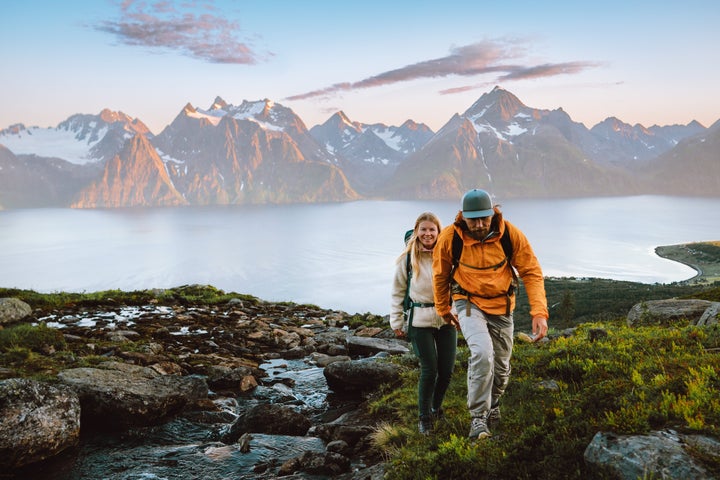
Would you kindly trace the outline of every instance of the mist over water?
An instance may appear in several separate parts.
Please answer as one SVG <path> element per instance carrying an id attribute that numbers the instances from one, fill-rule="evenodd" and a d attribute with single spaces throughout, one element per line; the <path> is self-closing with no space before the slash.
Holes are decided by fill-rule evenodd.
<path id="1" fill-rule="evenodd" d="M 0 287 L 31 289 L 41 292 L 87 292 L 112 289 L 133 290 L 174 287 L 194 283 L 212 285 L 223 290 L 254 295 L 265 300 L 315 304 L 321 307 L 356 312 L 388 313 L 394 262 L 402 249 L 404 232 L 413 226 L 415 218 L 423 211 L 434 211 L 445 225 L 451 223 L 461 202 L 413 201 L 402 202 L 364 201 L 336 204 L 88 210 L 58 209 L 35 209 L 0 211 Z M 696 273 L 687 266 L 658 257 L 654 252 L 656 246 L 720 239 L 720 199 L 651 196 L 540 200 L 499 200 L 506 218 L 526 233 L 547 276 L 599 277 L 648 283 L 669 283 L 690 278 Z"/>

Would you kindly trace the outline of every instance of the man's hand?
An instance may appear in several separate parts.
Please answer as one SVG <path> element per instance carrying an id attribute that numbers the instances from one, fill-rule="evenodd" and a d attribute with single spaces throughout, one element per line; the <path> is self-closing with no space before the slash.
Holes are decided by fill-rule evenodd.
<path id="1" fill-rule="evenodd" d="M 452 325 L 459 331 L 461 330 L 459 321 L 456 315 L 451 312 L 443 316 L 443 320 L 448 324 Z"/>
<path id="2" fill-rule="evenodd" d="M 548 327 L 547 318 L 540 316 L 536 316 L 532 318 L 532 332 L 534 341 L 536 342 L 547 335 Z"/>
<path id="3" fill-rule="evenodd" d="M 397 337 L 401 338 L 406 336 L 405 332 L 401 329 L 395 329 L 394 331 Z"/>

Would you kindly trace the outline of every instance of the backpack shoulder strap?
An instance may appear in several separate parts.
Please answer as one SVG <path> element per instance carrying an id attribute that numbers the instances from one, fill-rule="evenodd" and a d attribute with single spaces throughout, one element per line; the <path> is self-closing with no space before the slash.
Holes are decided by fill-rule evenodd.
<path id="1" fill-rule="evenodd" d="M 457 268 L 462 252 L 463 247 L 463 243 L 462 239 L 458 233 L 455 230 L 453 234 L 452 244 L 452 248 L 453 270 Z"/>
<path id="2" fill-rule="evenodd" d="M 514 251 L 513 250 L 513 246 L 509 235 L 509 231 L 507 224 L 504 232 L 500 239 L 501 245 L 502 243 L 503 250 L 508 260 L 508 262 L 512 259 Z"/>

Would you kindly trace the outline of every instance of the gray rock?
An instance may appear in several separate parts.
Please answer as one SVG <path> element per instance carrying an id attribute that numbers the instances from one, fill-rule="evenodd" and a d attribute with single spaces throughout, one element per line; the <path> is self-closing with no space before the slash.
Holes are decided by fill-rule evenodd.
<path id="1" fill-rule="evenodd" d="M 206 381 L 196 376 L 162 375 L 150 368 L 116 362 L 107 362 L 96 368 L 78 368 L 65 370 L 58 374 L 58 379 L 77 392 L 82 408 L 83 425 L 87 424 L 100 429 L 112 429 L 159 424 L 201 399 L 207 398 L 208 388 Z"/>
<path id="2" fill-rule="evenodd" d="M 299 457 L 293 458 L 285 462 L 280 468 L 278 474 L 280 476 L 285 476 L 300 471 L 314 475 L 322 475 L 335 476 L 348 471 L 350 467 L 350 459 L 338 453 L 328 451 L 321 453 L 308 451 Z"/>
<path id="3" fill-rule="evenodd" d="M 700 318 L 697 323 L 698 326 L 708 326 L 712 325 L 717 324 L 720 318 L 720 302 L 713 302 L 705 311 Z"/>
<path id="4" fill-rule="evenodd" d="M 58 387 L 34 380 L 14 378 L 0 381 L 0 465 L 3 469 L 20 467 L 45 460 L 77 445 L 80 431 L 80 404 L 78 396 L 70 389 L 62 386 Z"/>
<path id="5" fill-rule="evenodd" d="M 695 299 L 667 299 L 642 302 L 633 306 L 628 313 L 626 322 L 628 326 L 669 325 L 679 322 L 689 325 L 697 324 L 704 313 L 713 302 Z"/>
<path id="6" fill-rule="evenodd" d="M 399 340 L 356 336 L 349 336 L 346 340 L 347 345 L 350 356 L 371 356 L 381 352 L 399 355 L 407 353 L 410 351 L 407 345 L 407 342 Z"/>
<path id="7" fill-rule="evenodd" d="M 234 443 L 246 433 L 261 433 L 268 434 L 301 436 L 305 435 L 311 426 L 311 421 L 302 414 L 287 406 L 275 404 L 259 404 L 238 418 L 222 436 L 221 441 L 228 444 Z"/>
<path id="8" fill-rule="evenodd" d="M 315 352 L 310 355 L 310 359 L 316 363 L 320 367 L 325 367 L 330 364 L 340 361 L 349 361 L 352 359 L 348 356 L 344 355 L 339 355 L 333 356 L 316 352 Z"/>
<path id="9" fill-rule="evenodd" d="M 9 298 L 0 298 L 0 325 L 7 324 L 19 321 L 33 313 L 31 307 L 26 303 L 16 298 Z"/>
<path id="10" fill-rule="evenodd" d="M 399 380 L 400 376 L 400 368 L 397 364 L 386 363 L 375 361 L 361 360 L 363 361 L 356 361 L 334 362 L 325 367 L 323 371 L 325 377 L 329 388 L 334 391 L 339 392 L 351 392 L 362 391 L 364 392 L 376 390 L 381 384 L 388 383 L 393 383 Z"/>
<path id="11" fill-rule="evenodd" d="M 686 437 L 669 430 L 665 430 L 645 435 L 618 435 L 606 432 L 598 432 L 583 453 L 586 464 L 596 469 L 609 478 L 623 480 L 636 480 L 640 478 L 660 478 L 708 480 L 717 478 L 688 453 Z M 713 441 L 716 457 L 720 443 Z M 695 438 L 695 444 L 701 443 Z"/>

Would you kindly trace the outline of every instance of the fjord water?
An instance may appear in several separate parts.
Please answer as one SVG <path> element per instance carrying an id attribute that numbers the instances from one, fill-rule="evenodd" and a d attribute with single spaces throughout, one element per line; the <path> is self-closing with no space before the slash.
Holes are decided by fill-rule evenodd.
<path id="1" fill-rule="evenodd" d="M 394 263 L 403 246 L 403 235 L 422 211 L 434 211 L 445 225 L 451 223 L 459 208 L 459 201 L 361 201 L 349 203 L 297 205 L 85 210 L 65 209 L 29 209 L 0 211 L 0 286 L 48 292 L 88 292 L 112 289 L 133 290 L 174 287 L 187 284 L 208 284 L 224 290 L 253 295 L 265 300 L 315 304 L 321 307 L 356 312 L 387 314 Z M 547 276 L 597 277 L 648 283 L 668 283 L 690 279 L 696 272 L 687 266 L 658 257 L 654 252 L 656 246 L 720 239 L 720 198 L 687 198 L 656 196 L 501 201 L 504 217 L 523 230 L 531 242 Z"/>

